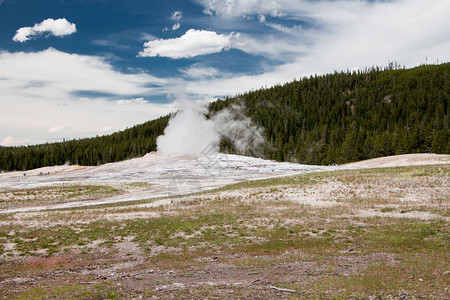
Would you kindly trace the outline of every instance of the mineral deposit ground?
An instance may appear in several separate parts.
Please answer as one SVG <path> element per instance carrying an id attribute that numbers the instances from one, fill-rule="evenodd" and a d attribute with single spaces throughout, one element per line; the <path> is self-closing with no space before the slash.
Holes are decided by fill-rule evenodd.
<path id="1" fill-rule="evenodd" d="M 96 167 L 60 166 L 0 174 L 0 298 L 9 299 L 339 299 L 450 299 L 450 237 L 449 233 L 450 173 L 450 155 L 416 154 L 381 158 L 340 166 L 313 166 L 269 161 L 233 155 L 165 155 L 151 153 L 141 158 Z"/>

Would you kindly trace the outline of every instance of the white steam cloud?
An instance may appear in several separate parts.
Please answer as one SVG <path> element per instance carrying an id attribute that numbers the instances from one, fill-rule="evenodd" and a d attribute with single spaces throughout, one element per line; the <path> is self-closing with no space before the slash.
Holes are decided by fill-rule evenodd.
<path id="1" fill-rule="evenodd" d="M 237 154 L 247 155 L 259 153 L 262 149 L 265 142 L 264 133 L 264 129 L 261 127 L 256 125 L 249 117 L 245 116 L 243 107 L 235 105 L 225 109 L 219 112 L 211 118 L 215 125 L 216 132 L 218 133 L 220 138 L 224 137 L 231 141 L 234 148 Z"/>
<path id="2" fill-rule="evenodd" d="M 208 119 L 206 118 L 207 106 L 194 102 L 184 102 L 179 111 L 170 121 L 162 136 L 158 136 L 157 143 L 158 152 L 162 154 L 211 154 L 219 151 L 219 144 L 223 136 L 231 142 L 235 151 L 239 154 L 250 154 L 258 152 L 264 142 L 264 133 L 263 129 L 253 123 L 251 119 L 245 116 L 241 106 L 234 106 L 222 110 Z"/>
<path id="3" fill-rule="evenodd" d="M 219 139 L 214 127 L 214 122 L 211 120 L 207 120 L 204 114 L 207 108 L 196 103 L 189 103 L 183 102 L 180 110 L 170 121 L 164 132 L 164 136 L 159 136 L 157 140 L 157 147 L 159 152 L 163 154 L 194 154 L 202 152 L 205 149 L 212 143 L 218 143 Z"/>

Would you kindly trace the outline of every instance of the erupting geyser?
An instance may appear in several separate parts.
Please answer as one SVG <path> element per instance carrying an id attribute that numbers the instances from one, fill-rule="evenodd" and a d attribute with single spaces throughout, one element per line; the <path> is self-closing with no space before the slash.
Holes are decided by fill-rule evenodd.
<path id="1" fill-rule="evenodd" d="M 206 105 L 191 101 L 184 101 L 181 105 L 180 109 L 176 115 L 171 119 L 163 135 L 158 137 L 157 142 L 158 152 L 162 154 L 195 154 L 215 152 L 219 151 L 219 142 L 222 137 L 226 137 L 232 141 L 238 154 L 245 154 L 248 152 L 256 152 L 264 142 L 263 129 L 254 124 L 251 119 L 247 117 L 243 114 L 241 106 L 233 106 L 225 109 L 215 114 L 208 119 L 206 117 L 207 109 Z"/>
<path id="2" fill-rule="evenodd" d="M 218 142 L 221 140 L 215 129 L 214 122 L 211 120 L 207 120 L 204 115 L 207 111 L 205 106 L 199 104 L 194 102 L 183 102 L 179 111 L 170 121 L 162 136 L 157 137 L 157 148 L 159 153 L 164 154 L 196 154 L 200 153 L 205 149 L 212 146 L 214 151 L 218 151 Z M 217 150 L 213 148 L 217 146 Z"/>

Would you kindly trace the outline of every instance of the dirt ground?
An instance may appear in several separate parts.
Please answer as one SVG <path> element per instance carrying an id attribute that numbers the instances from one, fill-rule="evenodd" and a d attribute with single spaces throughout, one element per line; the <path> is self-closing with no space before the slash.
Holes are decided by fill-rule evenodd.
<path id="1" fill-rule="evenodd" d="M 373 168 L 377 168 L 398 167 L 427 165 L 444 164 L 448 164 L 449 159 L 448 155 L 430 154 L 422 154 L 409 154 L 393 156 L 377 158 L 358 162 L 349 164 L 349 166 L 360 167 Z"/>
<path id="2" fill-rule="evenodd" d="M 101 170 L 94 168 L 62 168 L 53 175 L 43 175 L 36 171 L 26 179 L 13 174 L 0 178 L 13 183 L 10 188 L 4 183 L 0 190 L 0 294 L 3 299 L 222 299 L 447 299 L 450 295 L 449 227 L 450 173 L 450 156 L 414 155 L 386 158 L 362 162 L 343 168 L 317 169 L 295 166 L 234 158 L 225 174 L 235 174 L 231 182 L 222 182 L 215 190 L 192 188 L 193 184 L 168 197 L 161 194 L 152 198 L 152 193 L 163 185 L 141 174 L 132 182 L 129 167 L 117 165 Z M 102 200 L 122 197 L 131 191 L 136 200 L 125 202 L 102 202 Z M 180 173 L 183 163 L 179 159 L 168 168 Z M 102 182 L 84 173 L 73 174 L 82 170 L 108 179 Z M 68 205 L 88 201 L 90 206 Z M 267 178 L 257 181 L 240 180 L 245 176 L 249 179 Z M 61 184 L 63 178 L 72 178 L 68 184 Z M 53 176 L 47 185 L 43 176 Z M 127 178 L 121 181 L 120 172 Z M 136 172 L 145 172 L 144 167 Z"/>

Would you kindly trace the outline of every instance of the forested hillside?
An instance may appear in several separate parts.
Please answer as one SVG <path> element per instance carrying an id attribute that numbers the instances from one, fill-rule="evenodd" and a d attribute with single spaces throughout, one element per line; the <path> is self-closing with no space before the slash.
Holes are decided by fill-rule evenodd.
<path id="1" fill-rule="evenodd" d="M 247 115 L 264 128 L 267 142 L 264 150 L 266 158 L 282 161 L 293 161 L 311 164 L 320 164 L 343 163 L 383 156 L 408 153 L 428 152 L 439 153 L 450 153 L 449 134 L 450 63 L 438 65 L 428 65 L 410 69 L 396 69 L 392 66 L 383 70 L 376 68 L 369 69 L 363 72 L 347 72 L 307 78 L 282 85 L 247 93 L 236 98 L 220 100 L 210 104 L 210 111 L 217 111 L 238 101 L 245 107 Z M 225 141 L 221 144 L 222 151 L 233 152 L 232 143 Z"/>
<path id="2" fill-rule="evenodd" d="M 156 138 L 163 133 L 170 116 L 165 116 L 110 135 L 76 140 L 72 140 L 58 143 L 50 143 L 31 146 L 9 147 L 0 147 L 0 170 L 26 170 L 46 166 L 61 165 L 66 163 L 84 165 L 96 165 L 111 162 L 115 162 L 135 157 L 142 156 L 151 151 L 156 151 Z"/>
<path id="3" fill-rule="evenodd" d="M 450 153 L 449 107 L 450 91 L 450 63 L 438 65 L 426 65 L 411 69 L 396 69 L 392 66 L 385 69 L 373 68 L 357 72 L 343 72 L 320 76 L 313 76 L 285 84 L 246 93 L 233 98 L 218 100 L 209 105 L 210 113 L 216 112 L 235 103 L 243 107 L 246 115 L 252 118 L 254 122 L 265 129 L 266 143 L 262 151 L 257 152 L 263 157 L 280 161 L 292 161 L 311 164 L 321 164 L 342 163 L 388 155 L 423 152 Z M 56 143 L 24 147 L 0 147 L 0 170 L 22 170 L 66 163 L 86 165 L 94 165 L 117 161 L 143 155 L 148 152 L 156 150 L 156 137 L 162 134 L 169 120 L 169 115 L 111 135 Z M 222 140 L 221 150 L 230 153 L 234 152 L 232 141 Z"/>

